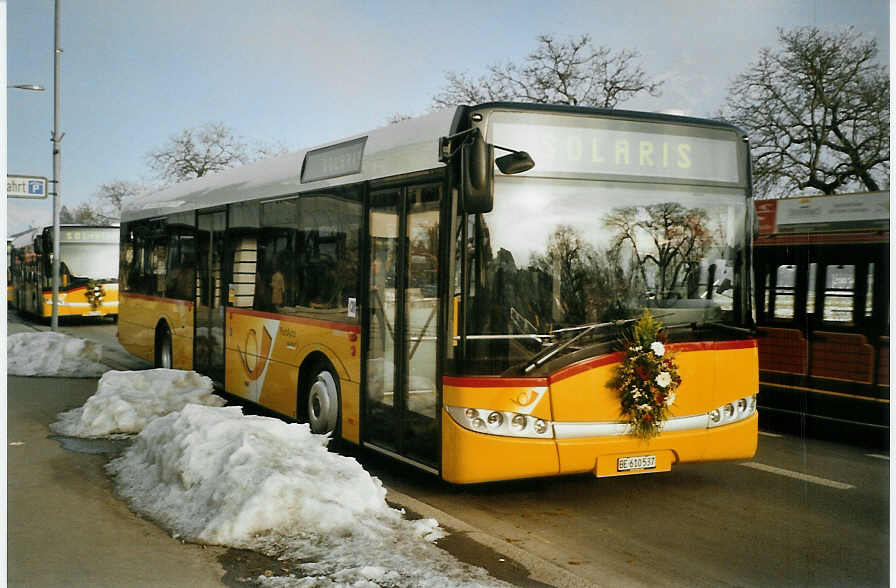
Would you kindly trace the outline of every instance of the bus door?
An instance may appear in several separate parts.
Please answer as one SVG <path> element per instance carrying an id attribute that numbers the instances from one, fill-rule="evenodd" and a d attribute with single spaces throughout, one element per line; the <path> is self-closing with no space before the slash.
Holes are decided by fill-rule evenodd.
<path id="1" fill-rule="evenodd" d="M 369 239 L 370 263 L 368 298 L 365 419 L 363 433 L 367 445 L 434 468 L 438 466 L 439 448 L 437 365 L 437 336 L 439 320 L 438 276 L 439 215 L 441 188 L 438 184 L 375 192 L 371 194 L 369 214 Z"/>
<path id="2" fill-rule="evenodd" d="M 194 338 L 194 370 L 208 376 L 214 381 L 224 384 L 224 298 L 222 274 L 222 261 L 225 224 L 225 211 L 201 213 L 197 215 L 197 279 L 195 295 Z"/>

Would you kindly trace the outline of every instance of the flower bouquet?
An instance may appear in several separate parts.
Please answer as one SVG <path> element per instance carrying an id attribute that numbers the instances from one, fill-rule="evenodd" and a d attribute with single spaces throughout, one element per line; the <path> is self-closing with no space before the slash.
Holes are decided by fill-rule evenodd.
<path id="1" fill-rule="evenodd" d="M 629 338 L 624 341 L 625 357 L 619 368 L 615 384 L 620 394 L 622 418 L 630 425 L 630 434 L 644 440 L 648 440 L 658 435 L 668 417 L 676 396 L 676 391 L 681 382 L 674 359 L 665 349 L 665 338 L 661 331 L 663 325 L 646 310 L 634 325 Z"/>

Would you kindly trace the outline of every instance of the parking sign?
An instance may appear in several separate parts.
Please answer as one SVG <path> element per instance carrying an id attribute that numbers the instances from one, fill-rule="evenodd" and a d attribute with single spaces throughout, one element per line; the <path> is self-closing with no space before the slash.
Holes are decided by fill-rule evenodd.
<path id="1" fill-rule="evenodd" d="M 42 199 L 47 198 L 47 179 L 43 177 L 35 176 L 7 175 L 7 195 L 11 198 L 19 198 Z"/>

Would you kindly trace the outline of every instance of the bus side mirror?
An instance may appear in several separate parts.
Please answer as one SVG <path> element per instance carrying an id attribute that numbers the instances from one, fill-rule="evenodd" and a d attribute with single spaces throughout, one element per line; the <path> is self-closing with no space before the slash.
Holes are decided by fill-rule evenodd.
<path id="1" fill-rule="evenodd" d="M 490 212 L 493 207 L 494 163 L 494 147 L 486 143 L 480 133 L 476 133 L 472 141 L 465 142 L 461 148 L 461 171 L 463 190 L 463 210 L 469 214 L 477 214 Z"/>
<path id="2" fill-rule="evenodd" d="M 33 244 L 35 253 L 42 253 L 43 251 L 42 240 L 42 236 L 36 236 Z"/>
<path id="3" fill-rule="evenodd" d="M 524 172 L 533 168 L 535 164 L 531 156 L 526 151 L 512 151 L 507 155 L 497 158 L 496 163 L 499 169 L 503 174 L 510 175 Z"/>

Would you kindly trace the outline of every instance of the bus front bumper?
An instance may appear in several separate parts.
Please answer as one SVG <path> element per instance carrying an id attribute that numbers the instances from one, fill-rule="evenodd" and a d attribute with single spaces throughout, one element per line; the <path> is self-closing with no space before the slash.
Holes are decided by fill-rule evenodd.
<path id="1" fill-rule="evenodd" d="M 665 432 L 650 441 L 639 440 L 627 434 L 593 437 L 538 439 L 498 436 L 471 431 L 460 426 L 447 412 L 443 410 L 442 478 L 449 482 L 461 484 L 589 472 L 599 476 L 615 476 L 667 471 L 675 464 L 752 458 L 757 448 L 758 430 L 758 417 L 756 413 L 741 421 L 718 427 Z M 640 461 L 627 458 L 646 458 Z"/>

